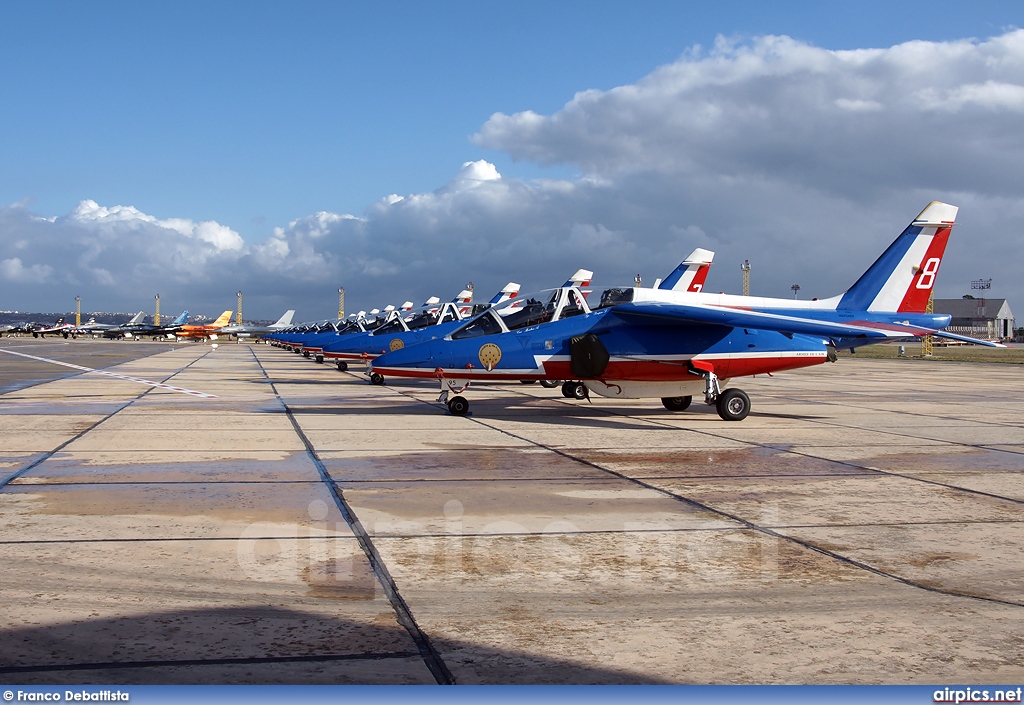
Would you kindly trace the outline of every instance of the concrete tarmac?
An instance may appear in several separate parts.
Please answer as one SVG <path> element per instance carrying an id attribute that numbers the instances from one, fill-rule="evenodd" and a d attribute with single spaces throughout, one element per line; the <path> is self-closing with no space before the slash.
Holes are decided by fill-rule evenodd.
<path id="1" fill-rule="evenodd" d="M 668 412 L 655 400 L 578 402 L 536 385 L 481 385 L 470 388 L 471 416 L 454 418 L 438 403 L 434 384 L 370 386 L 358 369 L 345 374 L 269 346 L 22 340 L 0 341 L 0 349 L 102 370 L 91 373 L 0 352 L 0 478 L 0 676 L 10 683 L 1021 683 L 1024 679 L 1024 374 L 1014 365 L 847 359 L 817 368 L 732 382 L 750 393 L 754 411 L 744 422 L 728 423 L 700 402 L 684 412 Z"/>

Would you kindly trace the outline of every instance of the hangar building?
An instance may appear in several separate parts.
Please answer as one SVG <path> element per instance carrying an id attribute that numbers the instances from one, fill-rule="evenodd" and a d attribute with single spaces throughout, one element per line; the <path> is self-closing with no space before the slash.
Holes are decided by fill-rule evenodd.
<path id="1" fill-rule="evenodd" d="M 989 340 L 1009 339 L 1013 337 L 1015 324 L 1014 317 L 1006 299 L 986 298 L 964 298 L 960 299 L 934 299 L 934 312 L 952 315 L 951 325 L 945 329 L 953 333 Z"/>

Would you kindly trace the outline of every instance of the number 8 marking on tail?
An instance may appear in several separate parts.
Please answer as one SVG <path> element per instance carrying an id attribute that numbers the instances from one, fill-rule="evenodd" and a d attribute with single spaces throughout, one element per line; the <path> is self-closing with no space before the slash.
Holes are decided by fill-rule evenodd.
<path id="1" fill-rule="evenodd" d="M 921 289 L 931 289 L 933 285 L 936 274 L 940 264 L 940 258 L 934 257 L 927 260 L 920 273 L 916 288 Z"/>

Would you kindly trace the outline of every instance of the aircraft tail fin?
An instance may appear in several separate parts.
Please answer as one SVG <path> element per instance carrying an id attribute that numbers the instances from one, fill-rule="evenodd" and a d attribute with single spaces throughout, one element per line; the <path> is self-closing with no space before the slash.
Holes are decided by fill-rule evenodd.
<path id="1" fill-rule="evenodd" d="M 687 256 L 672 273 L 657 285 L 656 288 L 667 290 L 697 292 L 701 292 L 709 270 L 714 257 L 714 252 L 701 248 L 697 248 Z"/>
<path id="2" fill-rule="evenodd" d="M 225 310 L 211 325 L 210 323 L 211 327 L 219 328 L 227 325 L 230 321 L 232 310 Z"/>
<path id="3" fill-rule="evenodd" d="M 885 312 L 924 313 L 958 209 L 958 207 L 933 200 L 842 297 L 837 305 L 837 309 Z"/>
<path id="4" fill-rule="evenodd" d="M 139 311 L 135 316 L 130 319 L 125 325 L 134 325 L 141 324 L 144 320 L 146 316 L 146 311 Z"/>
<path id="5" fill-rule="evenodd" d="M 514 298 L 519 295 L 520 285 L 510 281 L 506 286 L 493 297 L 488 303 L 492 306 L 510 299 Z"/>
<path id="6" fill-rule="evenodd" d="M 292 320 L 296 310 L 287 310 L 278 320 L 277 322 L 272 325 L 272 327 L 287 327 L 291 325 Z"/>
<path id="7" fill-rule="evenodd" d="M 594 272 L 583 269 L 578 269 L 563 285 L 563 287 L 576 286 L 589 286 Z"/>
<path id="8" fill-rule="evenodd" d="M 473 298 L 473 291 L 469 289 L 463 289 L 456 297 L 452 299 L 452 303 L 462 304 L 467 303 L 471 303 Z"/>
<path id="9" fill-rule="evenodd" d="M 189 313 L 186 309 L 184 311 L 171 321 L 171 325 L 175 326 L 182 325 L 186 323 Z"/>
<path id="10" fill-rule="evenodd" d="M 440 299 L 435 296 L 431 296 L 424 302 L 424 306 L 430 306 L 435 305 L 440 303 Z"/>
<path id="11" fill-rule="evenodd" d="M 412 301 L 405 301 L 399 308 L 403 311 L 409 311 L 413 309 L 414 305 Z"/>

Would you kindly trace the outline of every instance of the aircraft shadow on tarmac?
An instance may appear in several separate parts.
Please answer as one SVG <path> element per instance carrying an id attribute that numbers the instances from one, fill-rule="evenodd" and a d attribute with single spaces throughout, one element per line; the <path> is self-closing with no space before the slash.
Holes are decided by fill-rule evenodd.
<path id="1" fill-rule="evenodd" d="M 434 682 L 408 632 L 396 623 L 382 626 L 371 620 L 359 622 L 279 607 L 256 606 L 175 611 L 0 630 L 0 678 L 10 683 L 62 685 L 100 683 L 114 685 L 151 684 L 399 684 Z M 433 645 L 458 683 L 554 683 L 595 684 L 664 683 L 623 670 L 606 669 L 522 652 L 500 650 L 459 640 L 433 639 Z"/>

